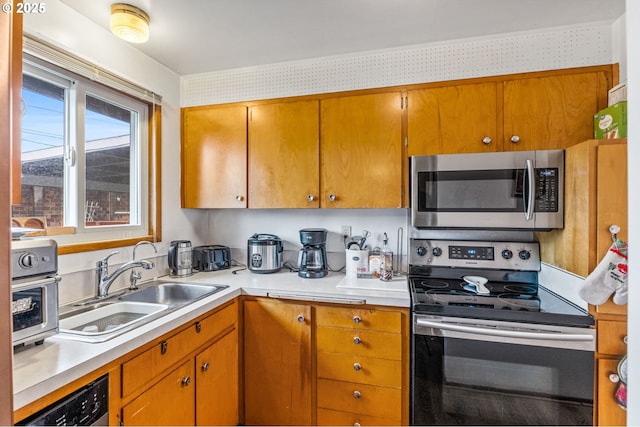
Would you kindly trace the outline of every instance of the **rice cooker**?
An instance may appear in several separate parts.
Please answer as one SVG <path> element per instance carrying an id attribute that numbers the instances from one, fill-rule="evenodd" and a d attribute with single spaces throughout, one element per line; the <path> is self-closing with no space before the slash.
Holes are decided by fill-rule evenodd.
<path id="1" fill-rule="evenodd" d="M 256 273 L 272 273 L 280 270 L 283 262 L 282 258 L 283 252 L 283 246 L 282 241 L 278 236 L 270 234 L 254 234 L 248 239 L 247 264 L 249 270 Z"/>

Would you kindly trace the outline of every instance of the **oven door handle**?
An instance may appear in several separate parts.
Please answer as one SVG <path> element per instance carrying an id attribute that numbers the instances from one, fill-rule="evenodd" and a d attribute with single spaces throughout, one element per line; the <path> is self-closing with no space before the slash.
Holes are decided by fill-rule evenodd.
<path id="1" fill-rule="evenodd" d="M 480 327 L 446 323 L 421 319 L 414 320 L 418 326 L 428 327 L 445 330 L 467 333 L 513 338 L 561 341 L 594 341 L 594 336 L 587 334 L 576 334 L 554 333 L 518 331 L 494 329 Z"/>

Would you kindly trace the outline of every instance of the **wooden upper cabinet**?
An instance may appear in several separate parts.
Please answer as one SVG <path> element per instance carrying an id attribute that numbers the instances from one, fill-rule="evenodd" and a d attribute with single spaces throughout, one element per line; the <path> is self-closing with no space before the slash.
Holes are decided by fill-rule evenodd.
<path id="1" fill-rule="evenodd" d="M 320 128 L 321 140 L 320 157 L 321 195 L 320 206 L 327 208 L 396 208 L 402 206 L 402 112 L 400 91 L 374 94 L 331 98 L 321 100 Z"/>
<path id="2" fill-rule="evenodd" d="M 593 115 L 607 104 L 607 95 L 610 85 L 605 71 L 595 71 L 591 72 L 579 72 L 504 81 L 504 137 L 503 150 L 563 149 L 580 142 L 593 138 Z"/>
<path id="3" fill-rule="evenodd" d="M 316 99 L 308 101 L 287 102 L 252 106 L 249 111 L 248 136 L 248 184 L 249 188 L 248 207 L 253 208 L 319 208 L 319 103 Z"/>
<path id="4" fill-rule="evenodd" d="M 493 82 L 472 84 L 463 84 L 414 90 L 408 91 L 408 156 L 421 155 L 472 152 L 492 152 L 501 150 L 502 128 L 498 123 L 497 106 L 497 84 Z"/>
<path id="5" fill-rule="evenodd" d="M 186 108 L 182 110 L 182 208 L 247 208 L 247 110 L 245 106 L 215 107 L 202 107 Z"/>

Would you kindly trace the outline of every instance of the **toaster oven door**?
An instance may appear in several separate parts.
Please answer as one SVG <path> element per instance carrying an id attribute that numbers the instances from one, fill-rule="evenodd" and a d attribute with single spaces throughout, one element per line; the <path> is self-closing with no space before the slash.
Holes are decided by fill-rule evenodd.
<path id="1" fill-rule="evenodd" d="M 12 283 L 12 309 L 13 331 L 13 346 L 22 344 L 39 343 L 47 337 L 58 332 L 58 277 L 44 279 L 19 283 Z"/>

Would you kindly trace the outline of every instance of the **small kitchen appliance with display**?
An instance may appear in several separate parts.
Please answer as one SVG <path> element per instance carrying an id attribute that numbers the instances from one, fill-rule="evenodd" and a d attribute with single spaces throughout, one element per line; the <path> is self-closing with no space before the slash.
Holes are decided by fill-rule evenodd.
<path id="1" fill-rule="evenodd" d="M 531 241 L 472 241 L 411 238 L 409 242 L 409 285 L 412 307 L 411 360 L 411 425 L 593 425 L 593 399 L 595 338 L 594 319 L 583 309 L 538 283 L 538 273 L 541 269 L 539 243 Z"/>
<path id="2" fill-rule="evenodd" d="M 282 254 L 283 256 L 283 246 L 282 241 L 278 236 L 271 234 L 263 234 L 257 233 L 248 238 L 247 265 L 249 270 L 255 273 L 272 273 L 280 271 L 283 263 Z"/>
<path id="3" fill-rule="evenodd" d="M 563 228 L 564 170 L 564 150 L 541 150 L 487 153 L 453 154 L 426 156 L 412 156 L 411 161 L 411 216 L 412 226 L 420 229 L 437 228 L 544 230 Z"/>
<path id="4" fill-rule="evenodd" d="M 17 240 L 11 242 L 11 275 L 13 334 L 13 347 L 31 344 L 42 344 L 45 338 L 58 333 L 58 285 L 61 278 L 57 275 L 58 263 L 57 243 L 53 240 Z"/>
<path id="5" fill-rule="evenodd" d="M 194 269 L 202 272 L 213 271 L 230 268 L 231 262 L 230 247 L 219 245 L 208 245 L 206 246 L 202 246 L 194 247 L 192 254 L 193 267 Z"/>
<path id="6" fill-rule="evenodd" d="M 298 264 L 299 268 L 298 275 L 304 278 L 320 278 L 328 275 L 328 268 L 326 248 L 326 241 L 328 230 L 317 228 L 308 228 L 299 230 L 300 241 L 303 246 L 299 254 Z"/>
<path id="7" fill-rule="evenodd" d="M 176 277 L 183 277 L 193 275 L 192 260 L 192 246 L 191 241 L 185 240 L 177 240 L 171 242 L 168 249 L 168 263 L 170 270 L 170 275 Z"/>

